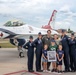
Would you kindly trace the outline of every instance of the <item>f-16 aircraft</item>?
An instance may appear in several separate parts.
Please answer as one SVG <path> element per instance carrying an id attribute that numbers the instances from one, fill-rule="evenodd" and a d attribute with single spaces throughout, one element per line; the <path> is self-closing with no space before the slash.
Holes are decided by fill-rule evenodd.
<path id="1" fill-rule="evenodd" d="M 0 38 L 3 39 L 9 38 L 10 39 L 10 43 L 17 46 L 19 51 L 19 55 L 21 56 L 22 52 L 23 54 L 22 47 L 25 43 L 25 40 L 29 38 L 29 37 L 31 34 L 34 38 L 35 39 L 40 31 L 42 34 L 42 35 L 46 35 L 47 33 L 48 28 L 49 30 L 48 26 L 51 28 L 52 35 L 53 34 L 58 34 L 56 31 L 52 30 L 52 29 L 50 25 L 51 22 L 55 20 L 53 19 L 56 17 L 54 17 L 57 11 L 55 10 L 54 10 L 51 17 L 50 21 L 49 21 L 48 25 L 42 27 L 43 28 L 38 28 L 31 25 L 29 25 L 18 20 L 9 21 L 4 24 L 4 25 L 0 27 Z"/>

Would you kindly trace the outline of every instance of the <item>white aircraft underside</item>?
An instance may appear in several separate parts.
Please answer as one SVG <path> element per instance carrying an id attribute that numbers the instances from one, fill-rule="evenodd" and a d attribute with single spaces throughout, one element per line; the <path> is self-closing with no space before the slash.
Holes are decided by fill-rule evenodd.
<path id="1" fill-rule="evenodd" d="M 24 38 L 24 39 L 28 39 L 30 35 L 33 35 L 34 38 L 36 38 L 39 32 L 41 32 L 42 33 L 42 35 L 46 35 L 47 34 L 47 31 L 48 29 L 42 29 L 42 28 L 38 28 L 30 25 L 25 24 L 25 25 L 22 25 L 22 26 L 7 27 L 7 26 L 2 26 L 2 27 L 0 27 L 0 32 L 1 34 L 0 34 L 0 38 Z M 51 30 L 52 34 L 59 34 L 55 31 L 54 30 Z M 2 35 L 2 36 L 1 36 Z"/>

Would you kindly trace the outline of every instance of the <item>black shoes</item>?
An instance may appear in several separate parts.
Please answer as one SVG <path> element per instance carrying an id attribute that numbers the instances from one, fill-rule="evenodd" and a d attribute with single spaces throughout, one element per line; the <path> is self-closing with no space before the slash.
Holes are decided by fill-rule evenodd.
<path id="1" fill-rule="evenodd" d="M 29 70 L 29 72 L 34 72 L 34 70 Z"/>
<path id="2" fill-rule="evenodd" d="M 75 70 L 71 70 L 71 72 L 75 72 Z"/>
<path id="3" fill-rule="evenodd" d="M 61 73 L 63 73 L 62 69 L 60 72 Z"/>
<path id="4" fill-rule="evenodd" d="M 62 72 L 71 72 L 70 69 L 67 69 Z"/>
<path id="5" fill-rule="evenodd" d="M 69 72 L 66 70 L 62 71 L 65 72 Z"/>
<path id="6" fill-rule="evenodd" d="M 69 72 L 71 72 L 69 68 L 68 71 Z"/>
<path id="7" fill-rule="evenodd" d="M 47 71 L 50 71 L 50 69 L 47 69 Z"/>
<path id="8" fill-rule="evenodd" d="M 64 72 L 62 71 L 58 71 L 59 74 L 62 74 Z"/>
<path id="9" fill-rule="evenodd" d="M 51 72 L 54 72 L 55 70 L 53 68 Z"/>
<path id="10" fill-rule="evenodd" d="M 43 70 L 35 70 L 38 72 L 43 72 Z"/>
<path id="11" fill-rule="evenodd" d="M 57 69 L 52 69 L 51 73 L 52 72 L 57 72 Z"/>

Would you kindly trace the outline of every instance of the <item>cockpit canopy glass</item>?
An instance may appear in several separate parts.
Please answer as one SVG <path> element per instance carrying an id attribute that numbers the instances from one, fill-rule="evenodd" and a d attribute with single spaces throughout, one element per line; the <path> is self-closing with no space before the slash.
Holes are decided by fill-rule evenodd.
<path id="1" fill-rule="evenodd" d="M 25 24 L 24 23 L 20 21 L 9 21 L 5 23 L 4 26 L 13 27 L 17 26 L 21 26 Z"/>

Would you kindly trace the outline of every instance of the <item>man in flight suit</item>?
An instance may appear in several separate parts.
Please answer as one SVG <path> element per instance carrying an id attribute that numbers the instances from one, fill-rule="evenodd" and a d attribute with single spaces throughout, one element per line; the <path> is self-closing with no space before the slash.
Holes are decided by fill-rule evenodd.
<path id="1" fill-rule="evenodd" d="M 70 68 L 69 63 L 70 65 L 69 60 L 70 62 L 69 57 L 69 38 L 66 34 L 66 30 L 63 29 L 62 31 L 61 42 L 63 47 L 64 55 L 64 62 L 65 68 L 64 72 L 69 72 L 70 71 L 69 66 Z"/>
<path id="2" fill-rule="evenodd" d="M 51 41 L 53 38 L 51 36 L 51 30 L 48 30 L 47 33 L 47 35 L 43 37 L 42 41 L 43 43 L 43 47 L 46 43 L 48 45 L 48 49 L 49 51 L 49 47 L 51 43 Z M 50 62 L 48 62 L 47 65 L 47 70 L 50 71 L 49 66 L 50 68 Z"/>

